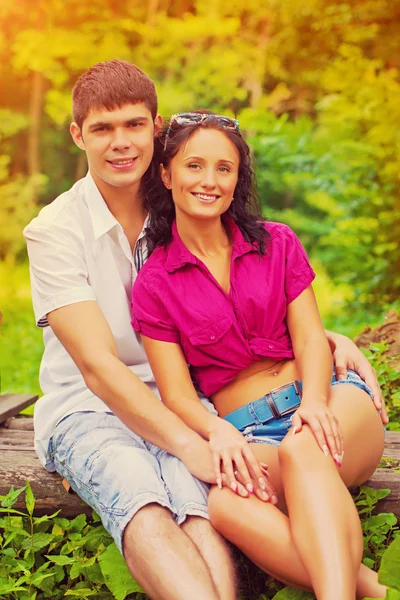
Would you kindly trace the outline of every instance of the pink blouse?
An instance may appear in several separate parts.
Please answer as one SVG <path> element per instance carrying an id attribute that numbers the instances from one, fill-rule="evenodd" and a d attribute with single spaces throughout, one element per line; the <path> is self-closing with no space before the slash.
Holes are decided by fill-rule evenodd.
<path id="1" fill-rule="evenodd" d="M 180 344 L 195 380 L 204 394 L 209 397 L 234 379 L 238 373 L 256 361 L 266 357 L 274 359 L 293 358 L 292 346 L 286 322 L 287 306 L 309 286 L 315 276 L 300 241 L 289 227 L 281 223 L 267 222 L 263 224 L 271 236 L 267 244 L 267 254 L 261 257 L 254 246 L 245 240 L 239 228 L 231 219 L 226 219 L 233 239 L 229 295 L 220 286 L 203 262 L 191 253 L 181 241 L 174 222 L 171 243 L 167 248 L 157 248 L 140 271 L 135 283 L 132 296 L 132 325 L 136 331 L 153 339 Z"/>

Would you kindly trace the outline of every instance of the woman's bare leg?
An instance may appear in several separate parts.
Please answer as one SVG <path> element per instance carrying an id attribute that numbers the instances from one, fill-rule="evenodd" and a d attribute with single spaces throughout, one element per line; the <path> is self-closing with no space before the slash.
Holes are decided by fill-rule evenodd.
<path id="1" fill-rule="evenodd" d="M 269 464 L 272 480 L 278 492 L 282 493 L 282 480 L 279 472 L 283 462 L 286 469 L 285 491 L 289 499 L 290 520 L 274 506 L 262 503 L 256 499 L 242 499 L 226 490 L 213 490 L 210 496 L 210 514 L 215 527 L 263 569 L 278 579 L 296 586 L 309 589 L 313 587 L 319 598 L 346 598 L 348 593 L 340 591 L 345 584 L 350 588 L 357 572 L 357 596 L 383 597 L 385 588 L 378 584 L 376 574 L 364 566 L 360 567 L 362 546 L 359 520 L 352 501 L 331 459 L 324 456 L 310 437 L 310 432 L 305 429 L 303 433 L 287 438 L 278 453 L 276 448 L 256 443 L 252 448 L 258 457 Z M 343 385 L 332 389 L 331 407 L 340 422 L 345 442 L 345 457 L 340 473 L 346 486 L 363 482 L 374 471 L 383 447 L 383 432 L 379 417 L 367 395 L 352 385 Z M 347 543 L 348 536 L 354 538 Z"/>

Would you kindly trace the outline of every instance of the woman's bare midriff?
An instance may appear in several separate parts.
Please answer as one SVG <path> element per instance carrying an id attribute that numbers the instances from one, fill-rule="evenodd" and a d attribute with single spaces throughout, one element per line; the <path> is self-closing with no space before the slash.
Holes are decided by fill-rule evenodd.
<path id="1" fill-rule="evenodd" d="M 294 359 L 284 359 L 278 363 L 276 359 L 265 358 L 251 365 L 237 375 L 235 379 L 212 396 L 212 401 L 220 417 L 222 417 L 252 401 L 257 400 L 275 388 L 279 387 L 299 378 L 298 370 Z M 273 376 L 276 371 L 277 375 Z"/>

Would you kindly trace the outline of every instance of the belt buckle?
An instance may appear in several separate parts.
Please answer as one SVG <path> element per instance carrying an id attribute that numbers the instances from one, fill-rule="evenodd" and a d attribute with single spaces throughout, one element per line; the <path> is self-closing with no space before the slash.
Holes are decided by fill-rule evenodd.
<path id="1" fill-rule="evenodd" d="M 270 394 L 270 398 L 274 408 L 278 416 L 282 417 L 287 415 L 294 411 L 296 407 L 293 406 L 281 412 L 276 405 L 272 393 L 279 393 L 293 386 L 294 386 L 296 395 L 299 397 L 299 401 L 298 406 L 300 405 L 301 395 L 301 390 L 300 385 L 298 379 L 291 382 L 278 387 L 271 390 L 269 394 Z M 270 402 L 268 402 L 271 408 L 272 409 Z"/>

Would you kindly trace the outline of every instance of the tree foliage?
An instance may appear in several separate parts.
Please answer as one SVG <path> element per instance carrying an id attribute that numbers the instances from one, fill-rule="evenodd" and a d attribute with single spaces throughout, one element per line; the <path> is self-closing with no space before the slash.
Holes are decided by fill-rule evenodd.
<path id="1" fill-rule="evenodd" d="M 202 107 L 238 116 L 255 153 L 259 186 L 265 214 L 291 224 L 323 263 L 333 281 L 351 284 L 354 295 L 353 302 L 374 305 L 395 300 L 399 296 L 400 278 L 400 215 L 399 204 L 400 134 L 397 125 L 400 115 L 400 4 L 386 0 L 282 0 L 215 2 L 203 0 L 152 0 L 123 3 L 116 0 L 39 0 L 34 5 L 27 0 L 11 3 L 0 0 L 0 78 L 2 89 L 0 109 L 0 257 L 11 262 L 24 256 L 20 230 L 42 204 L 50 201 L 85 172 L 85 161 L 72 145 L 68 132 L 71 87 L 79 74 L 96 62 L 117 57 L 135 62 L 153 78 L 158 88 L 161 114 Z"/>

